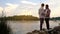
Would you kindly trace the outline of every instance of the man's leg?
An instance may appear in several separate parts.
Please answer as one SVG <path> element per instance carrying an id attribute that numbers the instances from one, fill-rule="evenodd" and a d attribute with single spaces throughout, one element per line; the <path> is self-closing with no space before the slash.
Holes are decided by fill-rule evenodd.
<path id="1" fill-rule="evenodd" d="M 49 18 L 45 18 L 46 26 L 49 31 Z"/>
<path id="2" fill-rule="evenodd" d="M 40 18 L 40 30 L 42 30 L 42 27 L 44 20 L 43 18 Z"/>

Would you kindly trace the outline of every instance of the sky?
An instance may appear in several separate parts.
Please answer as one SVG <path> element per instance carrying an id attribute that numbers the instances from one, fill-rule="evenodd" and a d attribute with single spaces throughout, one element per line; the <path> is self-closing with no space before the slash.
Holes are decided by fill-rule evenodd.
<path id="1" fill-rule="evenodd" d="M 4 11 L 4 15 L 8 16 L 21 15 L 30 15 L 38 17 L 39 15 L 38 14 L 38 10 L 40 7 L 41 3 L 44 3 L 45 5 L 48 4 L 51 11 L 51 15 L 49 16 L 54 17 L 60 17 L 60 0 L 56 1 L 58 0 L 0 0 L 0 15 L 2 15 L 2 11 Z"/>

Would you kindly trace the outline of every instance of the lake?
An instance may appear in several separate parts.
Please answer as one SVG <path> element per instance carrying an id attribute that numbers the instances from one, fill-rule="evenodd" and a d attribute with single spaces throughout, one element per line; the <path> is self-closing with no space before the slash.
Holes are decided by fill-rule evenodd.
<path id="1" fill-rule="evenodd" d="M 7 21 L 7 23 L 11 28 L 13 32 L 13 34 L 27 34 L 25 33 L 30 32 L 34 30 L 39 30 L 40 25 L 39 21 Z M 60 21 L 50 21 L 50 28 L 52 28 L 56 26 L 58 26 Z M 44 21 L 43 28 L 46 28 L 46 25 Z"/>

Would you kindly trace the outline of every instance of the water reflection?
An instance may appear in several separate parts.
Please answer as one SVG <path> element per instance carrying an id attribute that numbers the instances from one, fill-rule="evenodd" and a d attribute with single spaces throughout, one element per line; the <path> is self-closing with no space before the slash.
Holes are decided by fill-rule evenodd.
<path id="1" fill-rule="evenodd" d="M 40 25 L 39 21 L 8 21 L 7 23 L 9 24 L 13 32 L 13 34 L 26 34 L 28 32 L 32 31 L 36 29 L 37 30 L 39 30 L 39 25 L 40 27 L 39 23 Z M 55 21 L 50 21 L 50 27 L 52 28 L 59 25 L 57 24 L 59 23 L 53 22 Z M 46 28 L 45 22 L 43 25 L 43 28 Z"/>

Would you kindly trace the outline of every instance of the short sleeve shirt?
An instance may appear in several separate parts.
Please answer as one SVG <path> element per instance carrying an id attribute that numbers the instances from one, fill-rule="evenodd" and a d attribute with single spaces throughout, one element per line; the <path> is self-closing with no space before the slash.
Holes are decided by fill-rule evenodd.
<path id="1" fill-rule="evenodd" d="M 40 8 L 39 11 L 39 18 L 45 18 L 45 15 L 44 8 Z"/>

